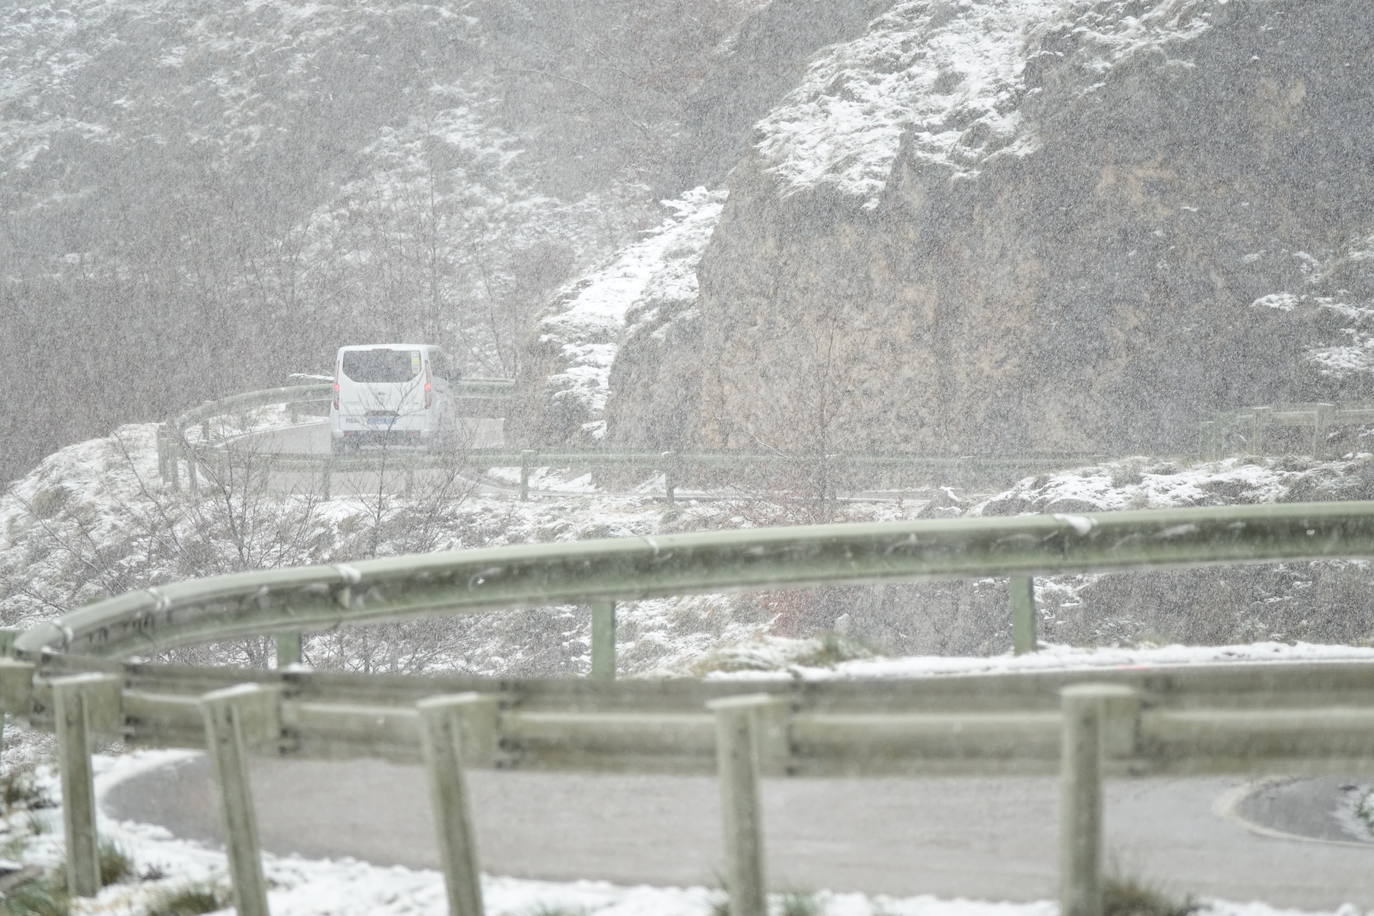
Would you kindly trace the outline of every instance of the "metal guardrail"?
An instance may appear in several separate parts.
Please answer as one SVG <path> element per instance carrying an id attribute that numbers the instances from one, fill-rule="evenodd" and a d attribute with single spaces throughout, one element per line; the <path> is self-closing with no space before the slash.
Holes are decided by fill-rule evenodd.
<path id="1" fill-rule="evenodd" d="M 113 734 L 133 743 L 208 747 L 215 764 L 239 913 L 268 913 L 244 756 L 250 751 L 332 757 L 368 754 L 422 759 L 431 780 L 451 913 L 483 913 L 463 770 L 468 767 L 716 772 L 721 780 L 732 914 L 762 916 L 765 884 L 757 791 L 760 776 L 1062 770 L 1064 911 L 1087 914 L 1101 911 L 1102 773 L 1234 771 L 1266 765 L 1292 770 L 1369 771 L 1374 765 L 1374 663 L 1233 666 L 880 681 L 769 683 L 432 679 L 177 668 L 116 660 L 174 645 L 420 614 L 485 610 L 574 601 L 599 602 L 726 590 L 922 578 L 1036 574 L 1368 556 L 1374 551 L 1374 503 L 1328 503 L 767 529 L 491 549 L 222 576 L 112 598 L 19 634 L 0 670 L 2 708 L 59 733 L 71 889 L 93 894 L 98 879 L 89 755 L 91 734 Z"/>
<path id="2" fill-rule="evenodd" d="M 1109 460 L 1111 456 L 1090 452 L 1025 452 L 1016 456 L 932 455 L 901 453 L 766 454 L 737 452 L 617 451 L 581 450 L 558 447 L 549 449 L 467 449 L 459 456 L 462 466 L 476 470 L 510 467 L 520 469 L 519 498 L 528 500 L 531 471 L 536 467 L 645 468 L 663 476 L 664 496 L 671 503 L 686 469 L 734 469 L 813 465 L 822 460 L 838 468 L 866 471 L 900 471 L 928 483 L 1023 476 Z M 1251 407 L 1219 413 L 1200 424 L 1200 458 L 1219 460 L 1240 444 L 1251 454 L 1262 454 L 1276 430 L 1305 430 L 1312 456 L 1329 457 L 1328 433 L 1335 428 L 1374 424 L 1374 404 L 1340 405 L 1316 402 Z M 208 459 L 204 451 L 189 444 L 184 431 L 199 423 L 203 442 L 210 440 L 210 418 L 278 402 L 294 406 L 330 399 L 329 383 L 315 383 L 246 393 L 208 402 L 180 415 L 158 432 L 159 476 L 179 488 L 181 463 L 186 465 L 191 486 L 198 485 L 197 466 Z M 377 462 L 364 457 L 273 455 L 268 463 L 272 468 L 317 474 L 327 497 L 334 474 L 375 470 Z M 513 379 L 466 379 L 454 384 L 472 416 L 506 416 L 516 389 Z M 454 457 L 397 451 L 387 459 L 403 467 L 406 493 L 413 489 L 415 472 L 452 468 Z"/>
<path id="3" fill-rule="evenodd" d="M 1328 437 L 1331 431 L 1338 428 L 1374 424 L 1374 405 L 1321 403 L 1314 402 L 1250 407 L 1218 414 L 1212 419 L 1201 424 L 1201 444 L 1204 457 L 1211 459 L 1223 457 L 1232 446 L 1243 444 L 1248 454 L 1263 454 L 1277 430 L 1299 430 L 1309 445 L 1311 456 L 1329 457 L 1331 453 Z"/>
<path id="4" fill-rule="evenodd" d="M 813 454 L 623 450 L 611 451 L 558 447 L 533 449 L 471 448 L 452 455 L 392 450 L 383 457 L 286 454 L 253 457 L 258 464 L 274 470 L 308 473 L 319 478 L 321 494 L 329 496 L 336 475 L 377 470 L 384 460 L 387 466 L 400 469 L 405 492 L 413 491 L 416 473 L 461 467 L 467 469 L 520 468 L 519 499 L 529 499 L 531 472 L 537 467 L 608 468 L 643 468 L 662 475 L 665 500 L 675 502 L 679 485 L 689 470 L 704 471 L 805 467 L 824 462 L 833 468 L 872 474 L 881 471 L 898 472 L 928 484 L 994 479 L 1003 480 L 1105 459 L 1104 455 L 1085 452 L 1024 452 L 1015 456 L 927 455 L 894 452 Z M 158 435 L 159 476 L 179 489 L 183 463 L 190 487 L 198 488 L 200 475 L 217 467 L 223 455 L 188 441 L 185 431 L 199 424 L 202 444 L 211 442 L 211 418 L 271 404 L 300 405 L 330 400 L 330 385 L 318 383 L 244 393 L 201 405 L 174 418 Z M 464 379 L 454 384 L 460 404 L 474 416 L 500 416 L 506 414 L 515 389 L 512 379 Z"/>

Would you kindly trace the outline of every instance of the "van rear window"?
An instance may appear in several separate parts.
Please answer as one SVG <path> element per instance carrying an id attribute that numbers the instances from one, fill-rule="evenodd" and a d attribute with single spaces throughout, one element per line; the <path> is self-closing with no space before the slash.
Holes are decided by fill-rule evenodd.
<path id="1" fill-rule="evenodd" d="M 422 362 L 420 351 L 377 348 L 368 350 L 346 351 L 342 359 L 342 372 L 348 379 L 362 383 L 403 383 L 411 380 L 419 374 Z"/>

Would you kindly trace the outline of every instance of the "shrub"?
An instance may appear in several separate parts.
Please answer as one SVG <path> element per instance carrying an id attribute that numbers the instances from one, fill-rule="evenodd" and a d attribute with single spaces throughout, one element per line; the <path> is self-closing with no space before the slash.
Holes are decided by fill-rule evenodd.
<path id="1" fill-rule="evenodd" d="M 42 521 L 56 516 L 67 502 L 71 494 L 67 488 L 61 485 L 57 485 L 53 487 L 40 490 L 34 494 L 29 506 L 31 513 Z"/>
<path id="2" fill-rule="evenodd" d="M 44 790 L 35 783 L 32 772 L 27 769 L 15 769 L 0 775 L 0 805 L 3 805 L 4 813 L 9 814 L 21 809 L 38 809 L 52 807 L 54 803 Z"/>
<path id="3" fill-rule="evenodd" d="M 823 916 L 825 908 L 819 896 L 815 893 L 792 891 L 783 894 L 780 903 L 779 916 Z M 715 900 L 711 905 L 710 916 L 730 916 L 730 907 L 728 897 Z"/>
<path id="4" fill-rule="evenodd" d="M 71 916 L 71 903 L 65 888 L 65 880 L 61 874 L 53 874 L 38 880 L 28 882 L 13 889 L 0 899 L 0 912 L 8 916 Z"/>
<path id="5" fill-rule="evenodd" d="M 784 894 L 781 903 L 781 916 L 822 916 L 825 908 L 817 894 L 793 891 Z"/>
<path id="6" fill-rule="evenodd" d="M 147 882 L 159 881 L 168 877 L 168 873 L 166 869 L 163 865 L 156 863 L 150 863 L 143 868 L 138 877 L 140 881 Z"/>
<path id="7" fill-rule="evenodd" d="M 1109 878 L 1103 883 L 1103 916 L 1190 916 L 1199 909 L 1199 905 L 1190 899 L 1179 901 L 1173 899 L 1158 889 L 1135 879 L 1125 878 Z"/>
<path id="8" fill-rule="evenodd" d="M 133 860 L 120 846 L 112 841 L 100 841 L 98 849 L 99 871 L 101 887 L 117 883 L 132 878 L 135 874 Z"/>
<path id="9" fill-rule="evenodd" d="M 815 649 L 801 655 L 794 659 L 795 664 L 806 667 L 831 667 L 848 660 L 871 657 L 874 653 L 858 641 L 832 630 L 824 630 L 816 636 L 817 645 Z"/>
<path id="10" fill-rule="evenodd" d="M 166 889 L 156 894 L 148 905 L 147 916 L 196 916 L 221 909 L 225 906 L 218 889 L 211 881 Z"/>

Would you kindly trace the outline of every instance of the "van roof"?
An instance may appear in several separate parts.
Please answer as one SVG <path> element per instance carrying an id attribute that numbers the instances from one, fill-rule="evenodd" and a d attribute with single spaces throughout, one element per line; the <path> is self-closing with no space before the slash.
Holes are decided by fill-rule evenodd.
<path id="1" fill-rule="evenodd" d="M 338 352 L 365 350 L 382 348 L 391 349 L 441 349 L 438 345 L 431 344 L 411 343 L 375 343 L 373 344 L 363 344 L 340 346 Z"/>

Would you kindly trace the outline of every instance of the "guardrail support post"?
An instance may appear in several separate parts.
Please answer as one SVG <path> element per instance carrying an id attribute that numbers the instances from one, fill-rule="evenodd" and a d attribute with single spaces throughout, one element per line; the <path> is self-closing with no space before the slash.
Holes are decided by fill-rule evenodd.
<path id="1" fill-rule="evenodd" d="M 121 679 L 114 675 L 84 674 L 55 679 L 51 682 L 58 747 L 66 848 L 66 879 L 68 892 L 74 896 L 87 897 L 96 895 L 101 888 L 95 798 L 91 760 L 91 732 L 117 733 L 122 724 Z"/>
<path id="2" fill-rule="evenodd" d="M 236 910 L 239 916 L 269 916 L 265 882 L 262 871 L 256 816 L 248 773 L 247 747 L 249 742 L 273 741 L 280 736 L 280 686 L 246 684 L 204 694 L 199 700 L 205 723 L 207 744 L 220 794 L 222 823 L 224 827 Z"/>
<path id="3" fill-rule="evenodd" d="M 1328 456 L 1327 437 L 1328 431 L 1334 423 L 1336 408 L 1335 404 L 1325 403 L 1317 404 L 1315 409 L 1312 446 L 1312 452 L 1314 456 L 1319 458 Z"/>
<path id="4" fill-rule="evenodd" d="M 1060 838 L 1060 911 L 1063 916 L 1103 916 L 1103 893 L 1101 875 L 1103 805 L 1102 796 L 1102 764 L 1107 703 L 1133 694 L 1132 690 L 1115 685 L 1081 684 L 1061 690 L 1062 727 Z"/>
<path id="5" fill-rule="evenodd" d="M 280 670 L 302 662 L 302 651 L 303 635 L 299 632 L 279 633 L 275 634 L 276 654 L 276 669 Z"/>
<path id="6" fill-rule="evenodd" d="M 188 450 L 187 455 L 187 474 L 190 492 L 194 495 L 199 495 L 199 484 L 198 461 L 194 450 Z"/>
<path id="7" fill-rule="evenodd" d="M 328 459 L 321 464 L 321 498 L 328 500 L 331 496 L 332 470 L 332 461 Z"/>
<path id="8" fill-rule="evenodd" d="M 6 657 L 0 659 L 0 760 L 3 760 L 3 742 L 5 717 L 27 717 L 32 710 L 34 688 L 33 681 L 36 665 Z M 15 637 L 21 630 L 0 630 L 0 638 L 6 642 L 4 654 L 8 655 Z"/>
<path id="9" fill-rule="evenodd" d="M 591 678 L 599 680 L 614 680 L 616 675 L 616 618 L 614 601 L 592 602 L 591 655 Z"/>
<path id="10" fill-rule="evenodd" d="M 167 460 L 169 472 L 167 481 L 174 493 L 180 491 L 180 469 L 179 464 L 181 456 L 180 444 L 176 442 L 167 442 Z"/>
<path id="11" fill-rule="evenodd" d="M 1199 437 L 1200 455 L 1205 460 L 1211 460 L 1220 457 L 1220 444 L 1219 423 L 1215 421 L 1204 421 L 1199 424 L 1200 433 Z"/>
<path id="12" fill-rule="evenodd" d="M 534 450 L 521 450 L 521 454 L 519 497 L 520 501 L 528 501 L 529 497 L 529 480 L 532 466 L 536 453 Z"/>
<path id="13" fill-rule="evenodd" d="M 670 504 L 675 503 L 675 493 L 677 469 L 677 455 L 675 451 L 669 450 L 662 453 L 661 457 L 663 464 L 664 482 L 666 501 Z"/>
<path id="14" fill-rule="evenodd" d="M 1013 630 L 1013 650 L 1016 655 L 1037 651 L 1037 615 L 1034 590 L 1034 578 L 1029 576 L 1015 576 L 1010 579 L 1009 586 L 1011 611 Z"/>
<path id="15" fill-rule="evenodd" d="M 159 479 L 165 482 L 168 478 L 166 434 L 164 426 L 160 424 L 157 428 L 155 435 L 155 441 Z"/>
<path id="16" fill-rule="evenodd" d="M 1250 439 L 1248 452 L 1252 455 L 1261 455 L 1264 447 L 1264 443 L 1266 428 L 1270 423 L 1272 408 L 1265 406 L 1251 408 L 1250 421 Z"/>
<path id="17" fill-rule="evenodd" d="M 767 695 L 748 695 L 715 700 L 706 704 L 716 717 L 717 757 L 727 862 L 727 887 L 730 916 L 767 916 L 762 820 L 759 795 L 760 741 L 760 716 L 765 709 L 776 705 L 777 698 Z"/>
<path id="18" fill-rule="evenodd" d="M 417 704 L 423 724 L 422 739 L 424 756 L 429 775 L 431 803 L 443 865 L 450 916 L 484 916 L 484 907 L 481 888 L 479 860 L 463 766 L 481 717 L 491 717 L 495 710 L 493 697 L 471 693 L 427 698 Z"/>

